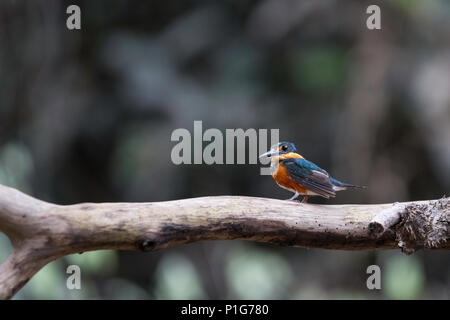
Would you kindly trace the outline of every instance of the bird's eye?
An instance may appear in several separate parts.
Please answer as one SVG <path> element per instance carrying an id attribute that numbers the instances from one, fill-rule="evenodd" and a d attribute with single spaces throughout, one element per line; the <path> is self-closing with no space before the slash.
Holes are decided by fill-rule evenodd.
<path id="1" fill-rule="evenodd" d="M 283 150 L 281 151 L 287 151 L 287 149 L 288 149 L 286 145 L 283 145 L 281 149 Z"/>

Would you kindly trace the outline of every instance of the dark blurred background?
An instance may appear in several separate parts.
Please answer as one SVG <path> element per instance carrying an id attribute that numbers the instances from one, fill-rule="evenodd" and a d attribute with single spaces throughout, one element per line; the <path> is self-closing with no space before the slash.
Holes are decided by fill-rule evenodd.
<path id="1" fill-rule="evenodd" d="M 0 5 L 0 182 L 44 200 L 62 204 L 83 202 L 160 201 L 211 195 L 244 195 L 285 199 L 292 195 L 277 186 L 270 177 L 259 175 L 260 165 L 174 165 L 170 158 L 172 131 L 179 127 L 193 131 L 193 120 L 203 120 L 203 128 L 280 129 L 280 139 L 295 142 L 300 153 L 344 181 L 369 186 L 365 191 L 343 192 L 333 200 L 312 199 L 312 203 L 377 203 L 440 198 L 450 192 L 450 2 L 445 0 L 338 1 L 334 0 L 114 1 L 1 0 Z M 408 257 L 397 250 L 381 252 L 353 252 L 279 247 L 241 241 L 218 241 L 190 244 L 146 254 L 135 252 L 101 251 L 68 256 L 47 265 L 16 295 L 16 299 L 177 299 L 201 298 L 299 299 L 350 298 L 372 299 L 450 298 L 450 253 L 444 251 L 420 252 Z M 82 30 L 70 32 L 66 27 L 66 7 L 73 3 L 81 7 Z M 377 263 L 382 269 L 382 291 L 366 289 L 366 267 Z M 366 7 L 371 4 L 381 5 L 382 31 L 366 29 Z M 67 265 L 78 264 L 82 271 L 82 290 L 66 290 Z M 0 262 L 11 249 L 8 239 L 0 233 Z"/>

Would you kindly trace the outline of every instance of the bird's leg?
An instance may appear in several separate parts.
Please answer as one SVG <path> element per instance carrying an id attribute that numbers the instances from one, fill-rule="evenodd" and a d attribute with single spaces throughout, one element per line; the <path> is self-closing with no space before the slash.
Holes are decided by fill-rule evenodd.
<path id="1" fill-rule="evenodd" d="M 290 198 L 286 200 L 293 200 L 297 198 L 300 194 L 298 192 L 294 192 L 296 193 Z"/>
<path id="2" fill-rule="evenodd" d="M 302 203 L 307 203 L 309 197 L 306 195 L 304 196 L 303 197 L 303 198 L 301 202 Z"/>

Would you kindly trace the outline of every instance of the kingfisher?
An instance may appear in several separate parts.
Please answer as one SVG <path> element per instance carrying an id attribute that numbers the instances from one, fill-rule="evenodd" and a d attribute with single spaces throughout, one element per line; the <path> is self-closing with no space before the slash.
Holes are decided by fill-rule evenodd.
<path id="1" fill-rule="evenodd" d="M 271 157 L 271 167 L 272 177 L 279 186 L 294 193 L 294 195 L 289 200 L 295 200 L 299 195 L 303 195 L 302 203 L 307 203 L 309 196 L 320 196 L 326 198 L 335 197 L 337 191 L 355 188 L 366 188 L 364 187 L 342 182 L 333 178 L 323 169 L 312 162 L 307 160 L 298 153 L 294 144 L 290 142 L 280 142 L 277 144 L 273 145 L 269 151 L 259 156 L 259 158 Z"/>

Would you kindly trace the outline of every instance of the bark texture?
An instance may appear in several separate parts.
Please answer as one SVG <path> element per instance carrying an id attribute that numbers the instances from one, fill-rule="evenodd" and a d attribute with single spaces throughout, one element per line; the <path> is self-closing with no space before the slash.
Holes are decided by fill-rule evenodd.
<path id="1" fill-rule="evenodd" d="M 418 249 L 450 249 L 449 230 L 450 211 L 449 199 L 434 200 L 395 204 L 357 205 L 317 205 L 281 200 L 236 196 L 219 196 L 150 203 L 86 203 L 63 206 L 41 201 L 24 194 L 17 190 L 0 185 L 0 231 L 5 233 L 10 239 L 14 249 L 10 255 L 0 266 L 0 299 L 11 298 L 33 275 L 49 262 L 65 255 L 87 251 L 106 249 L 151 251 L 191 242 L 207 240 L 228 240 L 239 239 L 299 247 L 352 250 L 369 250 L 401 248 L 405 253 L 411 253 Z M 383 230 L 375 226 L 381 223 Z"/>

